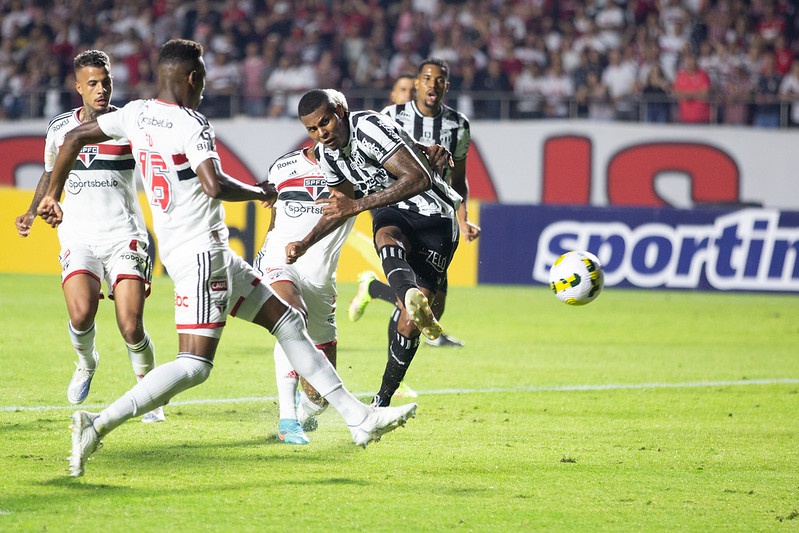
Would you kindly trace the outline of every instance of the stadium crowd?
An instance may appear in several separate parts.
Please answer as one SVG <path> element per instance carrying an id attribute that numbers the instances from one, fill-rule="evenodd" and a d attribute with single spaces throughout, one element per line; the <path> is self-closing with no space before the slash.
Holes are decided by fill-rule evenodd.
<path id="1" fill-rule="evenodd" d="M 154 66 L 159 46 L 174 36 L 197 40 L 205 46 L 208 75 L 203 111 L 207 116 L 294 116 L 298 97 L 312 87 L 332 87 L 344 91 L 354 108 L 384 106 L 392 80 L 403 73 L 415 74 L 416 65 L 428 55 L 447 59 L 452 69 L 449 103 L 472 118 L 558 118 L 581 117 L 599 120 L 732 124 L 774 127 L 799 125 L 799 8 L 789 0 L 199 0 L 0 0 L 0 117 L 5 120 L 32 117 L 49 117 L 78 104 L 73 98 L 72 57 L 89 47 L 104 50 L 111 56 L 117 106 L 133 98 L 154 96 Z"/>

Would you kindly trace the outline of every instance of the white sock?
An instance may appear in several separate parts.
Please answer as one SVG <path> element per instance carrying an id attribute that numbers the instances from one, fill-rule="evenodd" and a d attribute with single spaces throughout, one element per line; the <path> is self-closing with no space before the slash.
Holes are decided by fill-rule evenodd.
<path id="1" fill-rule="evenodd" d="M 360 424 L 369 412 L 370 408 L 358 400 L 346 389 L 332 364 L 327 360 L 322 352 L 316 348 L 309 337 L 302 317 L 298 311 L 290 307 L 273 328 L 273 334 L 282 346 L 292 367 L 310 383 L 321 395 L 325 397 L 341 415 L 349 426 Z"/>
<path id="2" fill-rule="evenodd" d="M 279 411 L 279 419 L 297 419 L 297 415 L 295 403 L 295 398 L 298 385 L 298 375 L 291 365 L 280 343 L 276 342 L 274 349 L 275 373 L 278 393 Z"/>
<path id="3" fill-rule="evenodd" d="M 101 412 L 93 424 L 100 435 L 105 435 L 129 419 L 141 415 L 166 404 L 173 397 L 183 391 L 200 384 L 206 380 L 210 374 L 213 365 L 210 361 L 192 354 L 180 353 L 176 360 L 160 365 L 151 371 L 135 386 Z"/>
<path id="4" fill-rule="evenodd" d="M 145 331 L 144 337 L 140 342 L 134 345 L 126 344 L 130 361 L 134 372 L 139 380 L 155 367 L 155 355 L 154 346 L 149 336 Z"/>
<path id="5" fill-rule="evenodd" d="M 95 347 L 96 325 L 93 323 L 91 327 L 84 331 L 75 330 L 70 320 L 68 326 L 69 335 L 73 346 L 78 356 L 79 361 L 78 366 L 82 368 L 94 369 L 96 365 L 94 357 Z"/>

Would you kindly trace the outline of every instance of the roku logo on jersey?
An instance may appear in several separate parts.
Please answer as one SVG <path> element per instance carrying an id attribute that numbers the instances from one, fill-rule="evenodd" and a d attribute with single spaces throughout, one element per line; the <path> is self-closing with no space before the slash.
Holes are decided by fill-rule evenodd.
<path id="1" fill-rule="evenodd" d="M 660 223 L 646 223 L 633 228 L 622 222 L 591 222 L 559 221 L 546 226 L 540 234 L 533 270 L 533 279 L 547 284 L 549 267 L 559 255 L 568 250 L 587 250 L 598 256 L 605 270 L 605 286 L 627 284 L 640 287 L 692 288 L 699 286 L 703 273 L 712 288 L 725 290 L 799 291 L 799 227 L 780 227 L 780 214 L 777 210 L 746 209 L 717 217 L 712 225 L 668 225 Z"/>

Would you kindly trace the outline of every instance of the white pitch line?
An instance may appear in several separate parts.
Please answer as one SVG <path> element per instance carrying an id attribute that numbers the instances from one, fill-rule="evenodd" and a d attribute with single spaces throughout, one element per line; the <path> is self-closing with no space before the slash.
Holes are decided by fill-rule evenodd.
<path id="1" fill-rule="evenodd" d="M 665 383 L 656 382 L 650 383 L 617 384 L 575 385 L 504 388 L 466 389 L 443 389 L 423 391 L 417 391 L 421 396 L 434 395 L 463 394 L 480 394 L 534 392 L 570 392 L 657 389 L 690 388 L 787 384 L 799 384 L 799 378 L 779 378 L 777 379 L 761 379 L 726 381 L 708 381 Z M 239 403 L 260 403 L 273 402 L 279 399 L 275 396 L 204 399 L 177 401 L 170 402 L 169 406 Z M 43 411 L 74 410 L 78 407 L 70 404 L 59 406 L 0 406 L 0 412 L 20 412 Z M 99 404 L 86 404 L 79 407 L 83 409 L 101 409 L 106 406 Z M 371 393 L 352 393 L 359 397 L 371 398 Z"/>

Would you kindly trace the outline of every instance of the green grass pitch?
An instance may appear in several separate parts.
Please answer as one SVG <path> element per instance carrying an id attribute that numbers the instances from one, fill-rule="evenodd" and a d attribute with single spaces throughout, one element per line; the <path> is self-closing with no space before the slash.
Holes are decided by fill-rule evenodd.
<path id="1" fill-rule="evenodd" d="M 1 275 L 0 282 L 2 377 L 0 408 L 2 472 L 0 476 L 0 531 L 558 531 L 797 531 L 799 520 L 799 301 L 795 295 L 734 294 L 606 289 L 597 301 L 581 309 L 563 305 L 545 287 L 452 287 L 442 325 L 467 343 L 463 349 L 420 348 L 406 381 L 419 392 L 417 418 L 364 450 L 353 445 L 341 418 L 332 410 L 324 414 L 307 447 L 279 444 L 273 436 L 278 421 L 270 334 L 233 318 L 224 335 L 209 381 L 178 396 L 166 407 L 167 423 L 150 425 L 131 420 L 104 439 L 105 446 L 88 461 L 85 478 L 68 477 L 69 413 L 65 392 L 75 360 L 66 331 L 67 318 L 57 276 Z M 340 284 L 339 370 L 347 387 L 367 401 L 377 388 L 386 356 L 387 303 L 374 301 L 357 324 L 346 320 L 346 305 L 356 286 Z M 135 383 L 109 301 L 102 301 L 98 322 L 98 348 L 102 358 L 85 408 L 98 411 Z M 178 345 L 173 321 L 171 280 L 158 278 L 144 316 L 161 362 L 173 359 Z"/>

